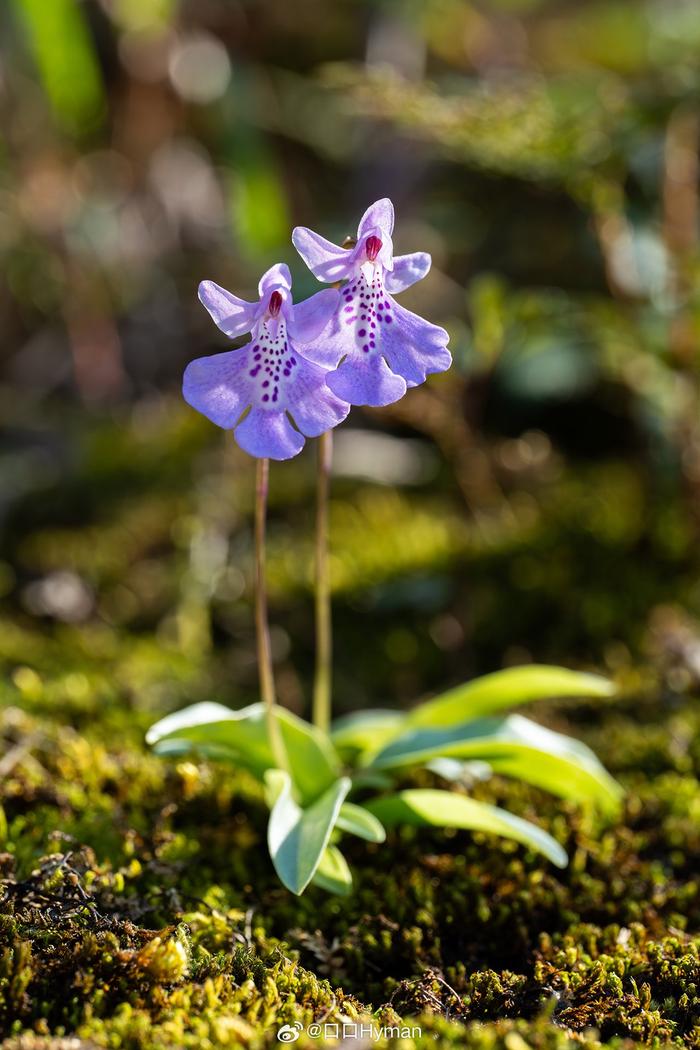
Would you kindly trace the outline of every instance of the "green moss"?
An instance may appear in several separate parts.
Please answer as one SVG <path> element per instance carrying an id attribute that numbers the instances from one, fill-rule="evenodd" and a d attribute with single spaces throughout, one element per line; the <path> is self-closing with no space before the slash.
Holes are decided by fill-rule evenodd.
<path id="1" fill-rule="evenodd" d="M 410 1044 L 504 1048 L 594 1046 L 593 1028 L 603 1045 L 696 1046 L 700 1013 L 700 887 L 697 880 L 700 792 L 694 771 L 676 772 L 671 736 L 680 718 L 694 718 L 693 702 L 678 710 L 656 739 L 659 770 L 653 779 L 631 785 L 624 821 L 616 827 L 501 778 L 479 785 L 476 793 L 543 823 L 570 849 L 570 869 L 557 873 L 517 846 L 488 836 L 406 829 L 380 848 L 348 840 L 347 852 L 356 877 L 355 893 L 343 902 L 315 890 L 296 900 L 277 885 L 264 850 L 265 811 L 257 785 L 242 775 L 185 761 L 169 765 L 130 743 L 120 748 L 14 710 L 5 720 L 6 743 L 18 750 L 0 791 L 7 824 L 4 861 L 5 902 L 0 931 L 1 1034 L 77 1035 L 100 1046 L 138 1047 L 263 1046 L 279 1024 L 372 1015 L 384 1024 L 416 1018 L 426 1034 Z M 600 717 L 600 732 L 623 716 L 612 710 Z M 581 714 L 572 704 L 569 722 Z"/>

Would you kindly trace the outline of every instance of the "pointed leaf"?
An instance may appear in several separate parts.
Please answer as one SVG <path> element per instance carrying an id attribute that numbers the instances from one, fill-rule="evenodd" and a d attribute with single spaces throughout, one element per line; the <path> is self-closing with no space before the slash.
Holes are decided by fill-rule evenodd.
<path id="1" fill-rule="evenodd" d="M 622 793 L 621 788 L 607 772 L 591 750 L 580 742 L 541 726 L 521 716 L 514 715 L 503 719 L 486 718 L 445 729 L 417 728 L 392 741 L 371 760 L 370 768 L 398 768 L 409 765 L 426 763 L 436 758 L 456 758 L 485 761 L 496 771 L 516 777 L 565 798 L 581 802 L 591 801 L 610 812 L 617 811 Z"/>
<path id="2" fill-rule="evenodd" d="M 346 754 L 359 751 L 376 750 L 386 741 L 397 734 L 406 722 L 406 715 L 401 712 L 388 709 L 372 709 L 353 713 L 335 720 L 331 728 L 331 738 L 335 746 L 341 753 Z"/>
<path id="3" fill-rule="evenodd" d="M 217 703 L 206 702 L 193 705 L 165 717 L 150 727 L 146 735 L 146 742 L 154 747 L 158 754 L 179 754 L 195 748 L 208 757 L 228 757 L 234 759 L 238 756 L 238 764 L 242 765 L 261 776 L 265 768 L 273 764 L 265 730 L 262 705 L 258 704 L 236 711 Z"/>
<path id="4" fill-rule="evenodd" d="M 374 815 L 365 808 L 349 802 L 343 802 L 336 824 L 337 828 L 368 841 L 378 843 L 385 841 L 386 835 L 384 828 Z"/>
<path id="5" fill-rule="evenodd" d="M 200 703 L 168 716 L 149 728 L 146 738 L 159 754 L 175 754 L 194 749 L 209 758 L 226 761 L 249 770 L 261 779 L 265 771 L 275 765 L 268 739 L 265 707 L 261 702 L 235 712 L 217 703 Z M 315 799 L 334 782 L 340 771 L 339 758 L 328 736 L 282 707 L 275 707 L 296 790 L 304 803 Z"/>
<path id="6" fill-rule="evenodd" d="M 266 773 L 266 781 L 270 789 L 276 796 L 268 824 L 268 845 L 275 869 L 281 881 L 291 892 L 300 895 L 310 882 L 318 868 L 336 822 L 342 804 L 351 786 L 349 778 L 339 778 L 322 796 L 305 808 L 298 805 L 292 796 L 292 784 L 288 775 L 277 769 Z"/>
<path id="7" fill-rule="evenodd" d="M 452 792 L 427 789 L 414 789 L 405 791 L 368 803 L 368 808 L 388 826 L 400 824 L 427 825 L 482 831 L 495 834 L 515 840 L 544 855 L 556 865 L 563 868 L 569 863 L 566 852 L 552 837 L 539 827 L 500 808 Z"/>
<path id="8" fill-rule="evenodd" d="M 335 845 L 329 845 L 325 850 L 315 874 L 312 880 L 312 884 L 317 885 L 329 892 L 341 896 L 346 896 L 352 891 L 352 875 L 348 865 L 343 855 Z"/>
<path id="9" fill-rule="evenodd" d="M 407 717 L 412 726 L 449 726 L 536 700 L 564 697 L 575 697 L 609 698 L 616 691 L 613 683 L 601 676 L 548 665 L 525 665 L 496 672 L 468 682 L 416 707 Z"/>

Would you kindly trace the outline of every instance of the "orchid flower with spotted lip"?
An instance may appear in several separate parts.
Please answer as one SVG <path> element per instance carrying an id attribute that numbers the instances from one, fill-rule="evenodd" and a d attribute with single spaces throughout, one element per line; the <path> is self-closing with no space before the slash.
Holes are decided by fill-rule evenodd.
<path id="1" fill-rule="evenodd" d="M 250 331 L 253 339 L 238 349 L 194 360 L 186 367 L 182 392 L 188 403 L 220 427 L 233 430 L 238 445 L 254 457 L 281 460 L 292 458 L 300 452 L 307 437 L 316 437 L 343 421 L 351 407 L 326 386 L 328 367 L 305 356 L 304 344 L 317 340 L 337 310 L 339 295 L 338 290 L 326 289 L 297 304 L 292 302 L 290 273 L 287 265 L 279 264 L 270 268 L 259 281 L 259 302 L 246 302 L 211 281 L 203 281 L 199 287 L 199 298 L 219 328 L 232 339 Z"/>
<path id="2" fill-rule="evenodd" d="M 307 228 L 296 227 L 291 238 L 297 250 L 316 277 L 323 282 L 344 282 L 338 312 L 322 341 L 316 341 L 306 349 L 308 358 L 335 370 L 327 376 L 327 385 L 339 397 L 353 404 L 378 407 L 397 401 L 409 388 L 423 383 L 428 375 L 447 370 L 453 361 L 447 347 L 448 332 L 397 304 L 392 297 L 425 277 L 430 268 L 431 258 L 428 253 L 420 252 L 394 257 L 392 237 L 394 222 L 394 210 L 390 199 L 384 198 L 371 205 L 360 220 L 356 246 L 348 251 Z"/>

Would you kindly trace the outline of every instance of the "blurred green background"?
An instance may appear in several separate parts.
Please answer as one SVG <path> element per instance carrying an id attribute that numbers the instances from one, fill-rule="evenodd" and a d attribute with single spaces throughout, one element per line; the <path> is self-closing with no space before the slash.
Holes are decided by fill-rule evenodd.
<path id="1" fill-rule="evenodd" d="M 192 357 L 228 348 L 195 297 L 202 278 L 251 296 L 261 270 L 279 260 L 291 265 L 298 298 L 318 289 L 290 245 L 291 226 L 306 224 L 336 240 L 353 231 L 367 203 L 388 194 L 397 208 L 396 250 L 430 250 L 433 272 L 401 301 L 450 330 L 455 367 L 383 411 L 357 409 L 337 433 L 332 525 L 336 634 L 336 708 L 402 704 L 479 672 L 530 659 L 600 667 L 619 675 L 652 674 L 680 692 L 700 678 L 700 438 L 698 176 L 700 129 L 700 14 L 695 0 L 460 0 L 240 2 L 220 0 L 7 0 L 0 10 L 0 526 L 0 653 L 5 697 L 56 710 L 79 725 L 127 704 L 136 726 L 183 702 L 212 697 L 238 706 L 256 697 L 250 570 L 253 465 L 225 435 L 180 402 L 181 371 Z M 313 654 L 311 566 L 314 442 L 301 457 L 272 471 L 270 586 L 280 698 L 297 711 L 307 710 Z"/>

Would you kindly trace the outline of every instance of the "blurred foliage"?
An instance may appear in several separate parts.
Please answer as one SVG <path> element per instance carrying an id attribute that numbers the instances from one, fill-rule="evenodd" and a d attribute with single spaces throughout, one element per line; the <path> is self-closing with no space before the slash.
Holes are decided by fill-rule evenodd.
<path id="1" fill-rule="evenodd" d="M 328 1006 L 328 986 L 275 954 L 284 936 L 306 966 L 392 1016 L 421 1014 L 428 1042 L 510 1050 L 597 1044 L 592 1025 L 606 1046 L 693 1045 L 697 1038 L 697 694 L 700 687 L 700 302 L 699 289 L 700 17 L 692 0 L 301 0 L 11 0 L 0 8 L 0 658 L 3 879 L 28 880 L 29 910 L 3 918 L 0 975 L 25 1046 L 72 1025 L 96 1045 L 261 1045 L 260 1019 L 305 1017 Z M 289 227 L 300 222 L 342 240 L 369 201 L 387 193 L 397 204 L 396 250 L 432 252 L 433 272 L 402 301 L 449 329 L 456 366 L 383 411 L 357 410 L 337 433 L 332 518 L 337 710 L 404 704 L 480 672 L 529 659 L 602 669 L 620 679 L 632 698 L 613 710 L 543 708 L 546 722 L 585 737 L 631 790 L 625 824 L 608 831 L 549 808 L 531 792 L 492 781 L 475 789 L 573 839 L 574 866 L 561 882 L 501 846 L 459 837 L 452 846 L 397 840 L 385 868 L 367 866 L 350 913 L 316 899 L 296 913 L 273 889 L 257 843 L 259 801 L 252 786 L 185 763 L 175 771 L 143 753 L 142 730 L 160 714 L 203 698 L 240 706 L 257 698 L 250 574 L 252 466 L 221 433 L 180 403 L 179 382 L 186 361 L 226 347 L 195 299 L 203 277 L 249 295 L 265 265 L 289 262 L 299 298 L 318 288 L 289 245 Z M 269 566 L 279 698 L 296 712 L 307 711 L 313 662 L 311 559 L 314 448 L 273 471 Z M 54 857 L 29 875 L 43 854 L 82 849 L 75 877 L 97 895 L 98 930 L 72 912 L 38 927 L 31 897 L 60 882 Z M 77 972 L 81 986 L 72 998 L 46 990 Z M 91 994 L 96 973 L 122 1000 Z M 176 927 L 151 932 L 186 915 L 193 947 Z M 51 955 L 60 942 L 78 956 Z"/>
<path id="2" fill-rule="evenodd" d="M 99 117 L 103 115 L 104 105 L 100 72 L 90 37 L 84 22 L 80 7 L 69 0 L 58 0 L 47 7 L 38 0 L 15 0 L 16 11 L 26 30 L 29 45 L 51 108 L 62 129 L 69 133 L 78 134 L 96 124 Z M 61 41 L 61 47 L 56 46 L 56 41 Z"/>

